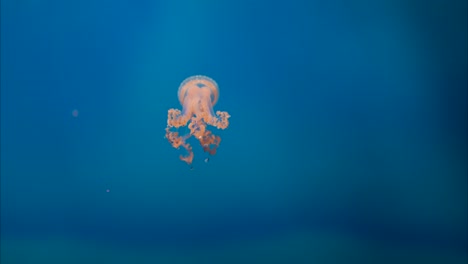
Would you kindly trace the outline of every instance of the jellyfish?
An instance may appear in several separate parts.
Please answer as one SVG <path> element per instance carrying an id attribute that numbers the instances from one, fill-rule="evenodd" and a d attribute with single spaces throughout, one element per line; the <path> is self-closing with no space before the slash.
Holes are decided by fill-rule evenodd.
<path id="1" fill-rule="evenodd" d="M 213 106 L 217 103 L 219 96 L 218 85 L 214 80 L 206 76 L 197 75 L 189 77 L 182 82 L 178 90 L 178 97 L 179 101 L 182 106 L 182 111 L 175 109 L 169 109 L 166 130 L 166 137 L 169 142 L 174 148 L 178 149 L 182 147 L 187 151 L 187 155 L 180 155 L 180 159 L 190 165 L 194 157 L 192 146 L 186 141 L 192 136 L 199 141 L 204 151 L 211 155 L 215 155 L 221 140 L 219 136 L 213 134 L 206 126 L 209 125 L 223 130 L 227 128 L 229 124 L 228 120 L 230 116 L 227 112 L 221 111 L 214 113 Z M 191 132 L 186 135 L 180 135 L 175 129 L 183 126 L 187 126 Z"/>

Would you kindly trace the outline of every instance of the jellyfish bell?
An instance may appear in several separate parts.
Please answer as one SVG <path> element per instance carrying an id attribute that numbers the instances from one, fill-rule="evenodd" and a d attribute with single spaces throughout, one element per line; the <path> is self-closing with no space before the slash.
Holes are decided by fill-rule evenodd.
<path id="1" fill-rule="evenodd" d="M 178 91 L 178 96 L 180 104 L 184 105 L 185 98 L 187 97 L 187 93 L 195 91 L 200 90 L 199 93 L 201 93 L 208 89 L 210 94 L 211 104 L 213 107 L 217 103 L 219 96 L 219 91 L 217 83 L 212 79 L 206 76 L 200 75 L 197 75 L 186 78 L 180 85 Z M 196 87 L 199 89 L 192 89 Z"/>

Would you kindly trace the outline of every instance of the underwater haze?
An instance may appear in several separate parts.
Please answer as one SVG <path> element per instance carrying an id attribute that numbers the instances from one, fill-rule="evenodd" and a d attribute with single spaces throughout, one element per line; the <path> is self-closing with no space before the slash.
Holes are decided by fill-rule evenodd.
<path id="1" fill-rule="evenodd" d="M 468 263 L 467 110 L 467 0 L 291 1 L 166 1 L 95 0 L 65 1 L 1 0 L 1 207 L 0 260 L 1 264 L 44 263 L 443 263 Z M 193 147 L 194 158 L 191 166 L 178 158 L 188 152 L 173 147 L 166 133 L 169 109 L 182 109 L 177 90 L 184 79 L 196 75 L 206 75 L 219 85 L 219 99 L 212 110 L 229 112 L 229 126 L 225 129 L 206 127 L 221 139 L 216 155 L 208 155 L 186 125 L 175 130 Z"/>

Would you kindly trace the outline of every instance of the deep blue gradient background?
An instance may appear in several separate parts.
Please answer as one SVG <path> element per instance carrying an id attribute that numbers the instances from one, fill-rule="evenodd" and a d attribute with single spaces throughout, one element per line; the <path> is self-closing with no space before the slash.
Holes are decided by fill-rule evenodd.
<path id="1" fill-rule="evenodd" d="M 23 1 L 1 0 L 1 263 L 413 263 L 467 263 L 467 255 L 467 1 L 420 1 L 206 1 Z M 198 73 L 214 78 L 220 86 L 220 99 L 214 110 L 228 111 L 232 116 L 228 130 L 214 132 L 223 138 L 217 154 L 207 164 L 201 147 L 194 142 L 195 158 L 193 171 L 178 159 L 180 152 L 172 148 L 164 137 L 168 108 L 178 108 L 177 87 L 185 78 Z M 76 118 L 71 115 L 74 108 L 80 112 Z"/>

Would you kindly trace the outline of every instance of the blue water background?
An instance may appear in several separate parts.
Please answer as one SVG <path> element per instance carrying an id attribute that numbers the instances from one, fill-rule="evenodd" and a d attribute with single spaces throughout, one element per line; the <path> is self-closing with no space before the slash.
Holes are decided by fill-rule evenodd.
<path id="1" fill-rule="evenodd" d="M 156 1 L 63 1 L 1 0 L 1 263 L 416 263 L 466 263 L 467 246 L 467 1 L 422 1 Z M 177 158 L 182 152 L 172 148 L 164 137 L 168 108 L 180 108 L 177 96 L 178 86 L 187 76 L 205 74 L 218 82 L 221 95 L 215 109 L 231 113 L 229 129 L 212 131 L 222 137 L 218 153 L 205 163 L 206 156 L 196 141 L 192 141 L 195 154 L 193 170 Z"/>

